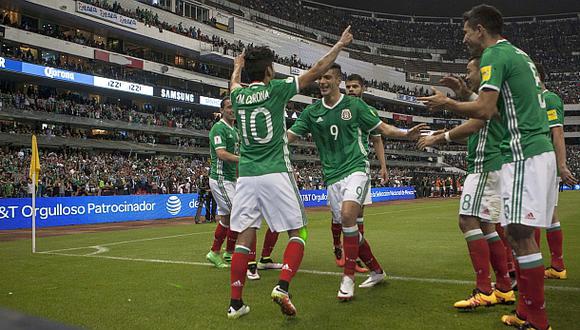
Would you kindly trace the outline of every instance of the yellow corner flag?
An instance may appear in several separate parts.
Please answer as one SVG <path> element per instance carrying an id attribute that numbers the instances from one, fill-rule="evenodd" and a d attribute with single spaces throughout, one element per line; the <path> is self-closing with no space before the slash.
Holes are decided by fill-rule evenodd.
<path id="1" fill-rule="evenodd" d="M 35 185 L 39 185 L 38 184 L 40 173 L 40 165 L 38 149 L 37 140 L 35 135 L 32 135 L 32 151 L 29 175 L 31 180 L 33 180 Z M 33 174 L 35 174 L 35 178 L 33 178 Z"/>

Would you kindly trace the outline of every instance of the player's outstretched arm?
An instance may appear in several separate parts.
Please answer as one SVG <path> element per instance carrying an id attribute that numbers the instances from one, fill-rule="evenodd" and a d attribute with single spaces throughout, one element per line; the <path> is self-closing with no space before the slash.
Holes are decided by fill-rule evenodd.
<path id="1" fill-rule="evenodd" d="M 402 130 L 394 126 L 382 122 L 375 130 L 380 132 L 384 136 L 394 138 L 412 140 L 416 140 L 419 138 L 421 130 L 424 130 L 429 128 L 426 123 L 419 124 L 410 129 L 406 130 Z"/>
<path id="2" fill-rule="evenodd" d="M 432 135 L 423 137 L 419 140 L 417 145 L 419 149 L 425 149 L 423 148 L 454 141 L 461 141 L 465 139 L 471 135 L 475 133 L 485 126 L 486 122 L 482 120 L 476 119 L 471 119 L 466 122 L 456 127 L 449 131 L 438 131 Z"/>
<path id="3" fill-rule="evenodd" d="M 566 150 L 564 134 L 563 126 L 556 126 L 551 128 L 552 137 L 555 151 L 557 164 L 560 176 L 563 182 L 568 185 L 574 185 L 578 182 L 569 169 L 567 165 Z"/>
<path id="4" fill-rule="evenodd" d="M 331 48 L 329 52 L 320 59 L 306 72 L 298 77 L 298 81 L 300 88 L 308 86 L 316 80 L 326 72 L 331 66 L 335 61 L 338 55 L 342 49 L 350 44 L 353 40 L 353 36 L 350 31 L 351 26 L 349 25 L 343 32 L 341 37 L 335 45 Z"/>
<path id="5" fill-rule="evenodd" d="M 245 49 L 244 51 L 234 59 L 234 67 L 231 78 L 230 88 L 230 92 L 238 88 L 242 88 L 241 81 L 241 73 L 245 63 Z"/>
<path id="6" fill-rule="evenodd" d="M 385 157 L 385 151 L 382 136 L 375 136 L 371 135 L 371 141 L 372 141 L 375 152 L 380 164 L 380 168 L 381 184 L 385 184 L 388 180 L 388 172 Z"/>
<path id="7" fill-rule="evenodd" d="M 499 92 L 494 90 L 486 89 L 481 90 L 476 100 L 467 102 L 460 102 L 452 99 L 446 96 L 440 91 L 433 87 L 434 95 L 426 97 L 419 97 L 417 100 L 424 103 L 430 110 L 438 110 L 444 108 L 457 114 L 471 118 L 489 120 L 496 116 L 498 112 L 496 104 L 499 96 Z"/>
<path id="8" fill-rule="evenodd" d="M 225 148 L 221 148 L 216 150 L 217 157 L 222 160 L 227 162 L 231 162 L 238 163 L 239 161 L 239 156 L 233 154 L 225 150 Z"/>

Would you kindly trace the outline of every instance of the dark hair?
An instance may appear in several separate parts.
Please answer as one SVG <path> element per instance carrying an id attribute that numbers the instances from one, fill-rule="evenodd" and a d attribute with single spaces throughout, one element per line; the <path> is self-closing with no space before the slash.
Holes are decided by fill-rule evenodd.
<path id="1" fill-rule="evenodd" d="M 463 21 L 467 23 L 470 27 L 474 29 L 478 25 L 482 25 L 489 33 L 494 35 L 498 35 L 502 33 L 503 23 L 503 18 L 501 12 L 496 8 L 492 6 L 483 4 L 474 7 L 470 10 L 463 14 Z"/>
<path id="2" fill-rule="evenodd" d="M 252 47 L 247 49 L 245 55 L 245 71 L 248 77 L 252 81 L 263 81 L 265 77 L 265 73 L 268 67 L 271 67 L 275 56 L 273 51 L 266 46 L 261 46 L 259 47 Z"/>
<path id="3" fill-rule="evenodd" d="M 479 67 L 479 65 L 481 60 L 481 56 L 478 55 L 470 57 L 468 62 L 475 61 Z"/>
<path id="4" fill-rule="evenodd" d="M 535 65 L 541 81 L 542 82 L 544 83 L 545 81 L 546 75 L 546 71 L 544 66 L 540 63 L 538 62 L 534 62 Z"/>
<path id="5" fill-rule="evenodd" d="M 363 77 L 358 74 L 350 74 L 346 79 L 346 81 L 358 81 L 361 86 L 365 86 L 365 83 Z"/>
<path id="6" fill-rule="evenodd" d="M 339 79 L 342 79 L 342 70 L 340 65 L 336 63 L 333 63 L 329 69 L 328 69 L 329 71 L 332 70 L 336 72 Z"/>
<path id="7" fill-rule="evenodd" d="M 225 102 L 231 99 L 229 98 L 231 97 L 228 96 L 224 97 L 221 101 L 220 105 L 220 109 L 224 109 L 225 105 Z"/>

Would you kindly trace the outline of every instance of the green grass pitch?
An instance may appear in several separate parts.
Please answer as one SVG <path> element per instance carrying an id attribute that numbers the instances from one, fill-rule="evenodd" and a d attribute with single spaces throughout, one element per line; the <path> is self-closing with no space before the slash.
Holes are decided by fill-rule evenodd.
<path id="1" fill-rule="evenodd" d="M 219 270 L 206 265 L 205 256 L 212 241 L 214 225 L 177 225 L 39 238 L 37 243 L 40 251 L 61 250 L 52 253 L 30 254 L 30 240 L 0 242 L 0 306 L 68 324 L 94 329 L 220 329 L 224 328 L 251 329 L 288 328 L 292 329 L 335 328 L 444 329 L 508 329 L 499 322 L 500 315 L 512 311 L 513 306 L 497 306 L 469 312 L 458 312 L 451 307 L 454 301 L 465 298 L 474 286 L 474 277 L 464 240 L 457 226 L 458 199 L 375 206 L 368 208 L 365 217 L 366 235 L 377 257 L 390 277 L 387 283 L 371 289 L 356 289 L 354 302 L 342 303 L 336 299 L 341 270 L 334 265 L 328 212 L 309 211 L 309 239 L 301 269 L 290 286 L 298 313 L 295 319 L 285 319 L 275 304 L 270 301 L 269 294 L 277 280 L 277 271 L 261 271 L 262 280 L 246 282 L 244 300 L 251 308 L 251 313 L 242 319 L 232 321 L 225 318 L 229 299 L 229 269 Z M 580 192 L 565 192 L 560 195 L 560 217 L 564 234 L 564 253 L 570 279 L 564 281 L 546 280 L 547 308 L 551 325 L 556 329 L 577 329 L 580 322 Z M 284 233 L 280 238 L 273 257 L 280 262 L 286 240 Z M 544 234 L 542 244 L 545 264 L 550 261 Z M 263 230 L 259 233 L 258 256 L 263 238 Z M 365 277 L 357 277 L 357 284 L 361 283 Z M 102 246 L 98 250 L 89 246 Z"/>

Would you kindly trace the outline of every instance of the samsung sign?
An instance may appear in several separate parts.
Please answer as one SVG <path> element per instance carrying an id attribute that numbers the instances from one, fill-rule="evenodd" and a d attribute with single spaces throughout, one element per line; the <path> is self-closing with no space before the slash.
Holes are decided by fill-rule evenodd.
<path id="1" fill-rule="evenodd" d="M 158 96 L 162 98 L 189 103 L 196 103 L 196 97 L 194 94 L 190 93 L 182 92 L 174 90 L 162 88 L 161 87 L 156 94 L 156 96 Z"/>
<path id="2" fill-rule="evenodd" d="M 168 219 L 180 217 L 194 218 L 198 208 L 197 194 L 181 194 L 177 195 L 151 195 L 95 196 L 71 197 L 37 198 L 36 211 L 37 227 L 44 227 L 130 221 Z M 30 198 L 1 198 L 0 203 L 0 230 L 30 228 L 33 211 Z M 404 187 L 400 188 L 371 188 L 373 202 L 407 199 L 414 199 L 414 187 Z M 303 190 L 299 192 L 306 207 L 327 206 L 327 190 Z M 206 211 L 202 209 L 202 216 Z"/>

